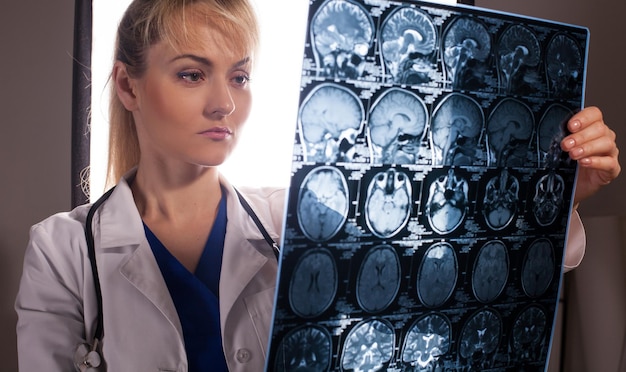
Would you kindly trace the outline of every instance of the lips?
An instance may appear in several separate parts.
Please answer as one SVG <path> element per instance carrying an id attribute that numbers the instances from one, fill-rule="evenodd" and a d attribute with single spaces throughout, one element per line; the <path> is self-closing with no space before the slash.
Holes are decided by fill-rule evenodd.
<path id="1" fill-rule="evenodd" d="M 229 128 L 225 127 L 215 127 L 199 133 L 202 136 L 210 139 L 217 140 L 224 140 L 228 138 L 232 135 L 232 131 Z"/>

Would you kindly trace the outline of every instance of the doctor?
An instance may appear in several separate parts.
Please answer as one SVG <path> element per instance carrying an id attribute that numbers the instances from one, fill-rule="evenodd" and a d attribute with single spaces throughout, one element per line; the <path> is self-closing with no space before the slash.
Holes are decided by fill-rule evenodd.
<path id="1" fill-rule="evenodd" d="M 93 213 L 93 222 L 86 224 L 89 205 L 50 217 L 32 228 L 16 305 L 19 363 L 20 371 L 263 371 L 272 312 L 277 265 L 272 249 L 261 232 L 265 229 L 270 238 L 278 241 L 282 222 L 284 190 L 241 190 L 263 226 L 259 227 L 240 202 L 234 189 L 217 170 L 233 149 L 251 107 L 250 78 L 258 37 L 256 20 L 251 5 L 245 0 L 134 0 L 119 25 L 112 84 L 109 162 L 109 179 L 119 180 L 109 197 Z M 576 198 L 577 204 L 620 174 L 614 133 L 604 124 L 600 110 L 591 107 L 578 113 L 568 124 L 572 133 L 561 144 L 581 166 Z M 568 269 L 579 264 L 584 252 L 584 233 L 579 220 L 574 217 L 565 262 Z M 84 230 L 92 227 L 99 280 L 94 281 Z M 96 285 L 102 290 L 102 312 L 98 308 Z M 281 130 L 269 122 L 267 130 Z M 102 326 L 101 339 L 93 341 Z"/>

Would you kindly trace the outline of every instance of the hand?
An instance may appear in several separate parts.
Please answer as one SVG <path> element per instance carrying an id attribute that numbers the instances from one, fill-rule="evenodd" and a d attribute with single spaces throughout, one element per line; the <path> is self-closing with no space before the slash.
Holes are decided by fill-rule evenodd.
<path id="1" fill-rule="evenodd" d="M 567 126 L 571 134 L 565 137 L 561 143 L 561 148 L 569 154 L 570 158 L 577 161 L 579 166 L 574 202 L 575 208 L 583 200 L 594 194 L 603 186 L 608 184 L 619 175 L 621 169 L 618 158 L 619 151 L 615 141 L 616 137 L 615 132 L 604 123 L 602 113 L 597 107 L 588 107 L 574 115 L 569 121 Z"/>

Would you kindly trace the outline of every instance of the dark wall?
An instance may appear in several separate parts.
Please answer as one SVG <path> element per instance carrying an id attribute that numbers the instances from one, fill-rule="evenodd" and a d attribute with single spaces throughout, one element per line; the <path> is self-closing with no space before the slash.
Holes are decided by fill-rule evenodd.
<path id="1" fill-rule="evenodd" d="M 15 313 L 13 307 L 22 265 L 24 249 L 27 243 L 29 226 L 57 211 L 66 210 L 70 207 L 70 157 L 72 44 L 74 0 L 42 1 L 3 1 L 0 17 L 0 110 L 0 327 L 0 360 L 4 361 L 0 371 L 16 371 Z"/>

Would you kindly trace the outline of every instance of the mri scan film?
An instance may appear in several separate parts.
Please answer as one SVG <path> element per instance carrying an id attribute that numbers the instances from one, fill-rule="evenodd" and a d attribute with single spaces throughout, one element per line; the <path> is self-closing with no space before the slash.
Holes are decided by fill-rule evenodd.
<path id="1" fill-rule="evenodd" d="M 577 166 L 560 148 L 559 143 L 567 134 L 566 121 L 583 106 L 588 40 L 587 28 L 466 6 L 414 1 L 362 0 L 310 0 L 297 116 L 294 120 L 293 155 L 266 371 L 406 372 L 411 371 L 545 371 L 551 345 Z"/>

